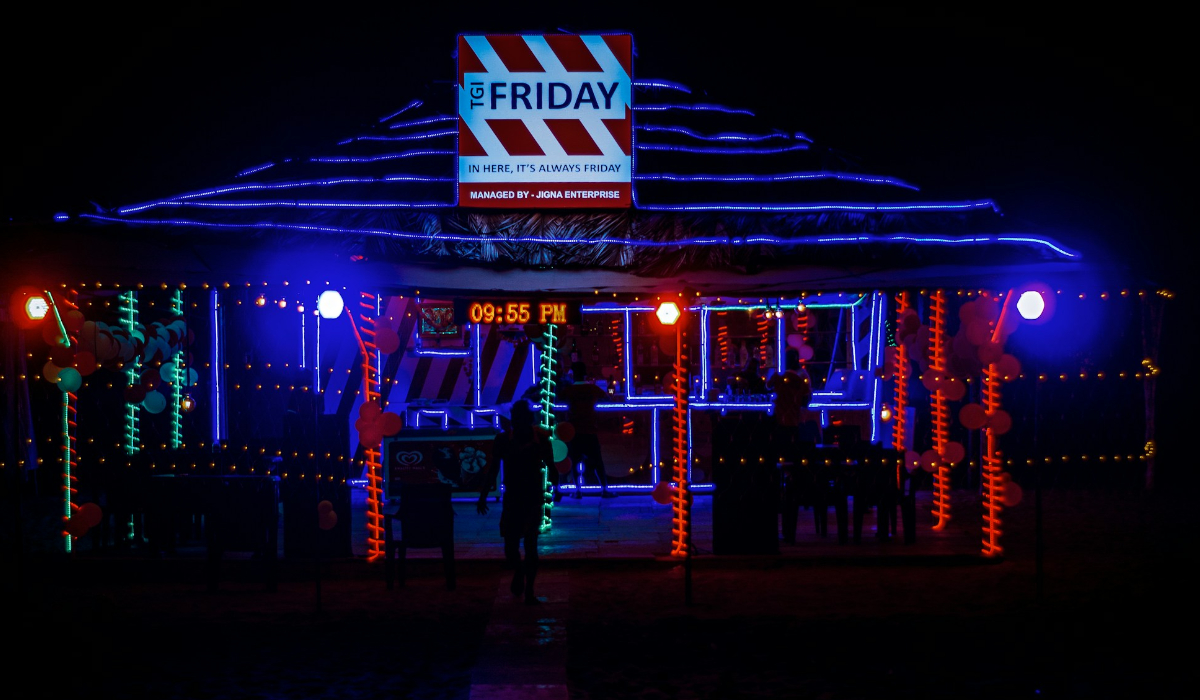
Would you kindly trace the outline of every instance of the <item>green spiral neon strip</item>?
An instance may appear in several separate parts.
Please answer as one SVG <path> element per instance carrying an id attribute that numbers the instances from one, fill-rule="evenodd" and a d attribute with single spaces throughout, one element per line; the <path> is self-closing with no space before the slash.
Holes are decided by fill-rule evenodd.
<path id="1" fill-rule="evenodd" d="M 554 424 L 553 401 L 555 394 L 556 373 L 555 368 L 557 361 L 555 354 L 556 345 L 555 332 L 558 327 L 554 324 L 548 324 L 545 333 L 545 346 L 541 356 L 541 375 L 539 379 L 539 391 L 541 410 L 541 427 L 546 430 L 552 430 Z M 543 465 L 544 492 L 542 518 L 540 532 L 547 532 L 551 526 L 550 512 L 553 504 L 553 483 L 550 478 L 549 465 Z"/>
<path id="2" fill-rule="evenodd" d="M 69 413 L 71 396 L 69 392 L 62 391 L 61 435 L 63 440 L 61 461 L 62 465 L 64 500 L 63 498 L 64 520 L 68 520 L 72 515 L 71 454 L 71 430 Z M 48 290 L 46 293 L 63 341 L 69 348 L 70 340 L 53 297 Z M 72 552 L 72 536 L 68 533 L 64 533 L 64 546 L 67 553 Z"/>
<path id="3" fill-rule="evenodd" d="M 69 415 L 70 401 L 70 393 L 62 391 L 62 436 L 63 440 L 62 453 L 64 500 L 63 498 L 64 510 L 63 514 L 65 519 L 70 519 L 72 514 L 71 457 L 71 444 Z M 72 536 L 67 532 L 64 536 L 65 551 L 69 554 L 72 550 Z"/>
<path id="4" fill-rule="evenodd" d="M 175 354 L 171 361 L 172 365 L 172 373 L 171 430 L 171 449 L 179 449 L 182 445 L 182 417 L 181 412 L 183 373 L 183 352 L 181 348 Z M 171 306 L 173 315 L 183 317 L 183 294 L 181 289 L 176 289 L 173 294 Z"/>
<path id="5" fill-rule="evenodd" d="M 125 410 L 124 442 L 123 446 L 125 454 L 133 454 L 141 450 L 140 439 L 140 406 L 126 402 Z M 120 311 L 120 322 L 125 331 L 132 336 L 137 326 L 138 313 L 137 308 L 137 292 L 129 291 L 119 295 Z M 136 355 L 133 360 L 126 364 L 125 374 L 126 378 L 126 386 L 133 386 L 138 383 L 140 376 L 140 359 Z"/>

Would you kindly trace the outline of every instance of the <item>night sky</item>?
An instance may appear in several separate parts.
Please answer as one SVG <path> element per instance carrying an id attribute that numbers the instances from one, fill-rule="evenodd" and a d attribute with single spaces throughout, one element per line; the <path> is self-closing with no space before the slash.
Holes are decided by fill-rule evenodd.
<path id="1" fill-rule="evenodd" d="M 856 162 L 858 171 L 894 176 L 919 185 L 925 199 L 993 198 L 1005 212 L 1011 231 L 1041 231 L 1090 254 L 1133 261 L 1151 284 L 1184 288 L 1187 256 L 1167 254 L 1185 233 L 1195 141 L 1192 96 L 1185 91 L 1183 22 L 1136 14 L 1061 18 L 1015 9 L 950 15 L 879 8 L 756 10 L 733 14 L 686 5 L 673 15 L 610 4 L 590 8 L 588 15 L 473 8 L 465 3 L 427 3 L 426 17 L 411 9 L 339 3 L 318 13 L 243 11 L 208 4 L 168 5 L 150 14 L 102 9 L 5 11 L 6 118 L 4 216 L 16 220 L 113 207 L 226 182 L 237 172 L 267 161 L 329 147 L 402 107 L 434 82 L 452 80 L 454 37 L 459 32 L 624 30 L 635 35 L 635 77 L 681 81 L 706 101 L 752 109 L 763 127 L 800 131 Z"/>

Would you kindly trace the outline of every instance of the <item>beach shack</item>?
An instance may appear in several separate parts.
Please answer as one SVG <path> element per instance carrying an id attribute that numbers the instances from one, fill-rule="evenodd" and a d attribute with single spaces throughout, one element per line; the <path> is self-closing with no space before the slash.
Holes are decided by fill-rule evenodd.
<path id="1" fill-rule="evenodd" d="M 69 552 L 102 526 L 111 542 L 141 538 L 141 513 L 175 507 L 187 476 L 268 478 L 283 502 L 285 546 L 307 556 L 313 520 L 332 533 L 332 555 L 349 553 L 350 488 L 364 486 L 369 559 L 381 558 L 387 502 L 405 482 L 441 483 L 455 492 L 478 490 L 490 442 L 516 398 L 535 402 L 543 425 L 565 444 L 571 429 L 556 391 L 574 362 L 583 362 L 609 397 L 598 405 L 608 479 L 617 493 L 669 503 L 675 511 L 673 555 L 687 555 L 691 494 L 713 492 L 714 520 L 735 533 L 725 551 L 769 551 L 776 535 L 770 501 L 720 496 L 755 490 L 742 476 L 786 462 L 755 437 L 772 420 L 773 398 L 764 383 L 795 350 L 813 384 L 807 415 L 824 443 L 869 446 L 900 488 L 916 473 L 936 495 L 931 528 L 949 521 L 951 488 L 971 488 L 985 504 L 980 552 L 1002 554 L 1002 508 L 1018 501 L 1024 472 L 1038 464 L 1067 479 L 1083 468 L 1141 480 L 1153 474 L 1155 345 L 1167 292 L 1087 247 L 1005 220 L 1003 202 L 987 197 L 944 199 L 897 174 L 866 171 L 796 125 L 763 124 L 750 105 L 722 105 L 664 77 L 638 74 L 631 34 L 554 34 L 448 36 L 446 56 L 427 95 L 409 96 L 344 140 L 246 167 L 225 179 L 155 199 L 9 225 L 4 285 L 5 471 L 57 487 L 53 546 Z M 1054 417 L 1084 405 L 1095 412 L 1097 429 L 1087 440 L 1054 430 Z M 759 550 L 735 523 L 757 518 L 772 528 Z M 554 528 L 550 483 L 559 476 L 548 467 L 544 528 Z M 554 471 L 572 471 L 562 445 Z"/>

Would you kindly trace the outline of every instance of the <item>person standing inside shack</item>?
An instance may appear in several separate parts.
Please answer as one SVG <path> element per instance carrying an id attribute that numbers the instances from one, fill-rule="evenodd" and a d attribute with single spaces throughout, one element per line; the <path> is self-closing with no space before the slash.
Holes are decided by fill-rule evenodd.
<path id="1" fill-rule="evenodd" d="M 786 351 L 784 371 L 771 376 L 767 382 L 767 388 L 774 393 L 773 414 L 775 424 L 772 438 L 776 453 L 783 463 L 782 520 L 783 539 L 789 543 L 794 543 L 799 506 L 811 477 L 803 465 L 803 457 L 809 450 L 802 449 L 810 442 L 815 444 L 815 437 L 801 436 L 801 423 L 812 397 L 812 389 L 810 377 L 800 362 L 798 350 L 790 348 Z"/>
<path id="2" fill-rule="evenodd" d="M 553 465 L 553 453 L 549 432 L 534 425 L 535 414 L 526 400 L 520 399 L 512 404 L 510 428 L 496 436 L 492 460 L 482 487 L 477 505 L 477 513 L 485 516 L 489 510 L 487 502 L 488 493 L 495 485 L 498 471 L 503 464 L 503 491 L 500 531 L 504 540 L 505 558 L 514 571 L 510 589 L 515 596 L 524 598 L 526 604 L 540 603 L 533 590 L 539 561 L 537 545 L 543 515 L 545 477 L 543 471 Z M 520 543 L 524 539 L 524 563 L 520 555 Z"/>
<path id="3" fill-rule="evenodd" d="M 572 383 L 563 386 L 559 392 L 560 398 L 566 402 L 569 420 L 576 431 L 568 446 L 568 455 L 571 461 L 575 487 L 574 498 L 581 498 L 581 470 L 593 472 L 602 489 L 602 498 L 611 498 L 617 495 L 610 491 L 603 461 L 596 417 L 596 404 L 607 399 L 607 393 L 588 378 L 586 363 L 578 361 L 571 365 Z M 556 482 L 556 498 L 560 496 Z M 582 462 L 583 470 L 578 467 Z"/>

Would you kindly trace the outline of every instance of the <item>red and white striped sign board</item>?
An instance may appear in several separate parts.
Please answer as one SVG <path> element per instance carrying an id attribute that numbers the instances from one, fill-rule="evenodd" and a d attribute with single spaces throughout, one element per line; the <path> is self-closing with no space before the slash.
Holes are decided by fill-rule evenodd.
<path id="1" fill-rule="evenodd" d="M 459 35 L 458 40 L 459 136 L 458 155 L 459 207 L 539 209 L 544 208 L 623 208 L 631 205 L 632 129 L 632 37 L 627 34 L 582 35 L 557 34 L 549 35 Z"/>

